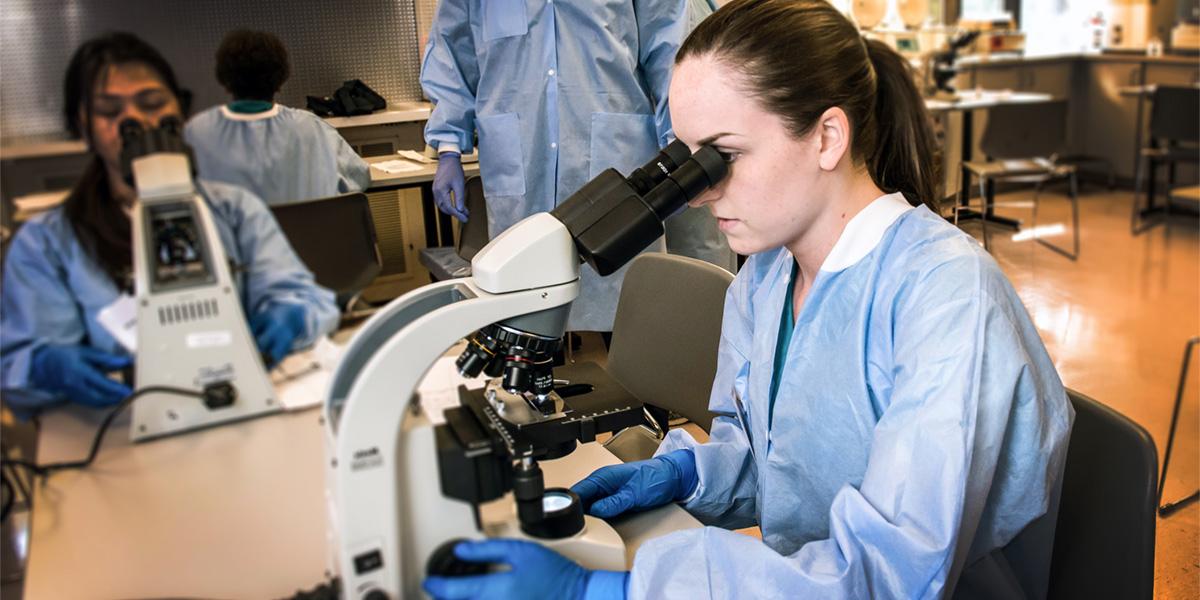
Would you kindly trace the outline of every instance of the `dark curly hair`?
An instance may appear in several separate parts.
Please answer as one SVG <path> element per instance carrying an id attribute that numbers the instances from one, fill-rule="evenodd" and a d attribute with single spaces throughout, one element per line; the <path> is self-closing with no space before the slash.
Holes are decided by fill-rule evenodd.
<path id="1" fill-rule="evenodd" d="M 290 75 L 290 69 L 287 50 L 279 38 L 269 32 L 250 30 L 234 30 L 225 36 L 215 55 L 217 81 L 237 100 L 251 100 L 272 101 L 275 95 Z"/>

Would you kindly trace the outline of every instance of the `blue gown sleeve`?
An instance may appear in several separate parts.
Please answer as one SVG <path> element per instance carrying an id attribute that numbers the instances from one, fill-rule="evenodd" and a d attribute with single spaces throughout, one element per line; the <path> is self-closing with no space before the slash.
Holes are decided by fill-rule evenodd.
<path id="1" fill-rule="evenodd" d="M 310 346 L 321 336 L 333 332 L 340 319 L 333 292 L 316 284 L 311 273 L 298 258 L 265 203 L 246 190 L 233 186 L 222 186 L 223 193 L 244 195 L 239 201 L 227 204 L 235 214 L 229 215 L 245 272 L 243 296 L 246 301 L 245 312 L 253 316 L 273 302 L 287 302 L 303 305 L 306 310 L 306 324 L 304 333 L 296 340 L 293 350 Z"/>
<path id="2" fill-rule="evenodd" d="M 369 165 L 363 158 L 358 155 L 335 128 L 327 126 L 325 133 L 330 139 L 331 145 L 337 149 L 337 168 L 339 176 L 338 187 L 339 193 L 346 193 L 364 191 L 369 188 L 371 182 Z"/>
<path id="3" fill-rule="evenodd" d="M 635 0 L 634 7 L 637 21 L 639 44 L 639 65 L 652 97 L 655 109 L 655 123 L 659 146 L 664 148 L 673 137 L 668 104 L 668 91 L 676 54 L 684 38 L 688 21 L 688 0 Z"/>
<path id="4" fill-rule="evenodd" d="M 708 408 L 717 415 L 713 421 L 708 442 L 700 445 L 683 429 L 671 430 L 656 452 L 660 455 L 680 449 L 691 449 L 695 457 L 698 485 L 695 491 L 684 503 L 684 508 L 703 523 L 733 529 L 757 525 L 756 489 L 757 483 L 756 468 L 751 450 L 751 442 L 741 424 L 742 417 L 733 399 L 731 390 L 736 389 L 745 397 L 749 349 L 752 342 L 751 319 L 748 313 L 750 270 L 733 281 L 726 295 L 716 373 Z"/>
<path id="5" fill-rule="evenodd" d="M 32 356 L 37 348 L 47 345 L 72 345 L 84 342 L 86 329 L 82 314 L 67 285 L 67 268 L 52 239 L 53 232 L 38 219 L 25 224 L 17 233 L 8 251 L 4 267 L 3 288 L 0 292 L 0 369 L 3 389 L 29 389 L 29 378 Z"/>
<path id="6" fill-rule="evenodd" d="M 421 85 L 425 95 L 435 104 L 424 131 L 426 143 L 435 148 L 444 143 L 457 145 L 463 153 L 471 153 L 474 143 L 476 94 L 479 78 L 479 70 L 470 22 L 469 0 L 443 0 L 439 3 L 426 50 L 420 76 Z"/>
<path id="7" fill-rule="evenodd" d="M 644 545 L 637 555 L 631 578 L 630 597 L 729 598 L 775 597 L 784 589 L 790 597 L 839 598 L 937 598 L 948 594 L 963 566 L 1008 543 L 1034 517 L 1047 512 L 1065 458 L 1067 435 L 1045 435 L 1046 443 L 1020 438 L 1048 431 L 1069 432 L 1072 415 L 1060 381 L 1011 287 L 1002 277 L 960 272 L 950 277 L 978 284 L 955 288 L 922 282 L 912 286 L 925 292 L 895 303 L 894 378 L 891 399 L 875 427 L 867 468 L 859 488 L 846 484 L 832 501 L 828 539 L 810 541 L 790 556 L 782 556 L 754 538 L 711 527 L 674 533 Z M 992 492 L 992 482 L 1008 478 L 1036 482 L 1031 486 L 1004 493 Z M 981 522 L 993 523 L 986 531 L 976 532 Z"/>

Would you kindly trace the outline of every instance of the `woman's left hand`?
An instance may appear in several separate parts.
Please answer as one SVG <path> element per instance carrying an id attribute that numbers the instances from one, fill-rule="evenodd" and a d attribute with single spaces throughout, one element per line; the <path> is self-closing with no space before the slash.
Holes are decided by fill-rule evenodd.
<path id="1" fill-rule="evenodd" d="M 265 309 L 256 314 L 250 321 L 250 327 L 260 351 L 263 355 L 268 368 L 272 368 L 291 352 L 297 338 L 301 336 L 305 330 L 306 316 L 304 306 L 291 303 L 277 302 L 271 304 Z"/>

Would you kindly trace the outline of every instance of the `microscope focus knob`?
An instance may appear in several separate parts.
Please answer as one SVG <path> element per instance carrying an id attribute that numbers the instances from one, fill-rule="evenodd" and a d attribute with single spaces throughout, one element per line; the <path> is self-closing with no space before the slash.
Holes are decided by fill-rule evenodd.
<path id="1" fill-rule="evenodd" d="M 471 562 L 461 560 L 454 555 L 454 548 L 457 544 L 466 540 L 462 538 L 457 538 L 445 542 L 436 548 L 430 556 L 426 564 L 426 575 L 449 576 L 478 575 L 486 574 L 489 569 L 489 563 Z"/>

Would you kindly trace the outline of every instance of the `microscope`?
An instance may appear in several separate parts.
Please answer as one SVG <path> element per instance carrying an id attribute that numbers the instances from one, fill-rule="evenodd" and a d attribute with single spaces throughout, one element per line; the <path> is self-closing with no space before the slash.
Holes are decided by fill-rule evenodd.
<path id="1" fill-rule="evenodd" d="M 134 403 L 130 434 L 134 442 L 277 411 L 280 407 L 250 332 L 225 252 L 206 203 L 195 190 L 189 152 L 181 137 L 182 125 L 178 119 L 168 118 L 149 131 L 132 118 L 121 123 L 122 161 L 127 180 L 136 186 L 138 200 L 132 215 L 134 282 L 137 311 L 136 389 L 159 385 L 205 391 L 204 400 L 161 392 L 151 392 Z"/>
<path id="2" fill-rule="evenodd" d="M 545 489 L 539 461 L 561 458 L 598 435 L 641 423 L 642 405 L 625 394 L 592 393 L 564 398 L 556 391 L 551 359 L 560 345 L 571 303 L 579 293 L 579 265 L 585 261 L 601 275 L 610 275 L 664 233 L 662 221 L 727 175 L 727 165 L 716 150 L 705 146 L 693 154 L 678 140 L 628 177 L 608 168 L 552 211 L 530 216 L 498 235 L 472 259 L 472 276 L 430 284 L 399 297 L 374 315 L 353 337 L 331 381 L 324 408 L 331 533 L 343 597 L 376 600 L 420 597 L 425 574 L 461 575 L 486 572 L 487 566 L 460 562 L 452 556 L 453 544 L 469 537 L 519 537 L 539 542 L 591 569 L 625 570 L 624 542 L 610 525 L 584 513 L 578 497 L 566 488 Z M 456 362 L 461 375 L 490 377 L 483 389 L 459 388 L 459 405 L 445 411 L 445 423 L 434 426 L 418 402 L 417 387 L 432 364 L 465 335 L 468 345 Z M 516 506 L 506 521 L 488 523 L 481 516 L 480 505 L 506 497 L 510 491 Z"/>
<path id="3" fill-rule="evenodd" d="M 930 63 L 926 70 L 926 95 L 941 100 L 953 101 L 958 99 L 957 91 L 950 83 L 958 73 L 956 62 L 960 51 L 973 43 L 980 34 L 978 30 L 960 32 L 948 41 L 945 49 L 933 53 L 930 58 Z"/>

